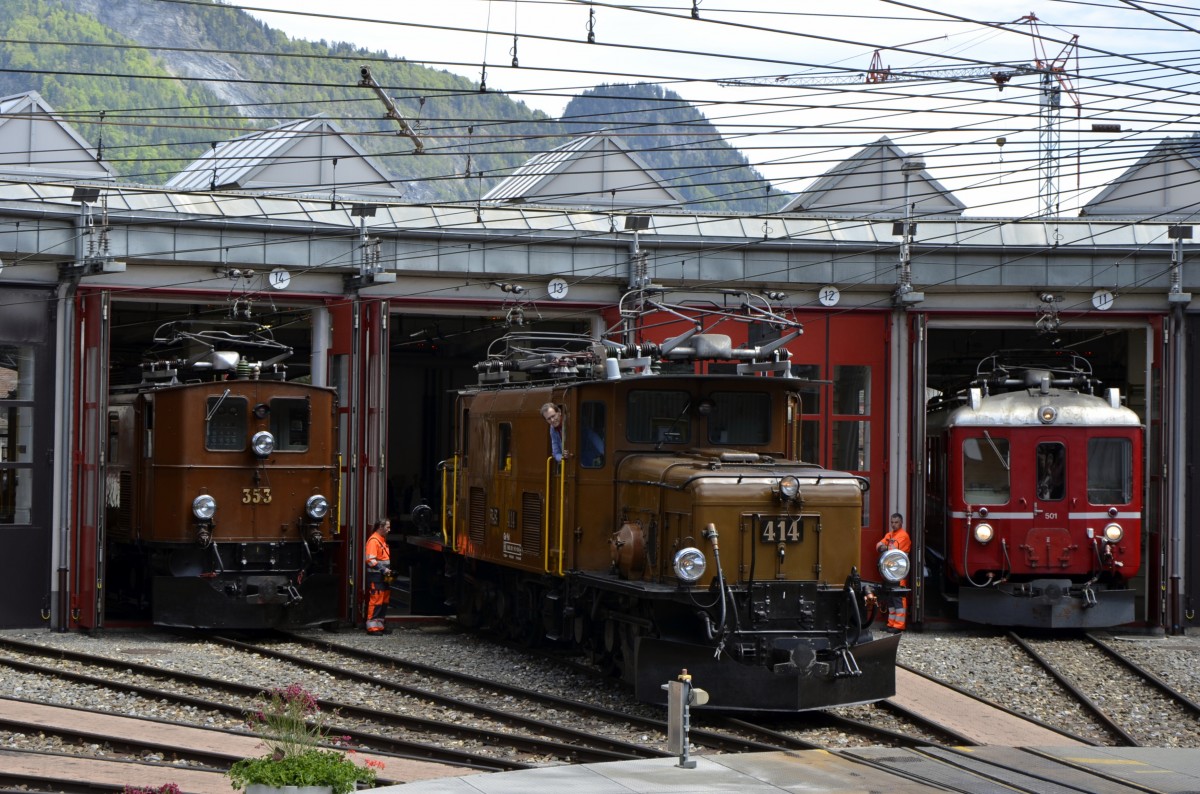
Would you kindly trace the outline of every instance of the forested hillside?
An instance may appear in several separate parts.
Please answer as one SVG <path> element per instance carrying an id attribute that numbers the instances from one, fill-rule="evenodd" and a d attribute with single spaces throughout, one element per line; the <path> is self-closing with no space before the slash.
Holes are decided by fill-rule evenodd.
<path id="1" fill-rule="evenodd" d="M 746 212 L 767 212 L 780 207 L 784 200 L 749 164 L 743 155 L 724 141 L 715 127 L 698 111 L 674 92 L 656 85 L 638 84 L 634 85 L 605 85 L 583 93 L 568 104 L 561 120 L 572 136 L 604 129 L 618 135 L 648 163 L 665 182 L 681 190 L 696 210 L 715 209 Z"/>
<path id="2" fill-rule="evenodd" d="M 176 3 L 147 0 L 5 0 L 0 26 L 0 96 L 36 90 L 89 141 L 101 147 L 104 159 L 124 178 L 141 183 L 160 184 L 215 142 L 299 118 L 323 114 L 358 136 L 355 140 L 397 178 L 409 201 L 474 201 L 529 157 L 585 132 L 611 128 L 693 203 L 688 209 L 762 211 L 779 207 L 781 200 L 695 109 L 672 93 L 650 85 L 599 87 L 573 100 L 565 113 L 576 123 L 565 125 L 506 97 L 499 85 L 483 93 L 468 79 L 346 44 L 295 40 L 238 10 L 210 2 Z M 422 137 L 426 154 L 414 155 L 412 143 L 398 132 L 373 91 L 358 85 L 365 63 Z"/>

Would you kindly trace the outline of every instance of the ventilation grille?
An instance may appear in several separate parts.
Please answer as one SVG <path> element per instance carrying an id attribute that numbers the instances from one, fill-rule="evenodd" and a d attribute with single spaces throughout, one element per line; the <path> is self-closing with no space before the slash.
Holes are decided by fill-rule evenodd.
<path id="1" fill-rule="evenodd" d="M 484 543 L 486 522 L 485 492 L 482 488 L 472 487 L 470 493 L 470 501 L 468 534 L 471 541 L 481 548 Z"/>
<path id="2" fill-rule="evenodd" d="M 532 492 L 523 492 L 522 497 L 521 528 L 521 539 L 523 554 L 527 557 L 531 555 L 541 557 L 543 550 L 543 537 L 542 533 L 543 513 L 543 504 L 541 494 Z"/>

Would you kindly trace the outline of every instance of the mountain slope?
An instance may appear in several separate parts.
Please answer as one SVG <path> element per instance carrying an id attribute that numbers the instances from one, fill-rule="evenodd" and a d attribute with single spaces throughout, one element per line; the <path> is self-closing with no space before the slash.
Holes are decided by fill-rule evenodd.
<path id="1" fill-rule="evenodd" d="M 604 85 L 584 92 L 570 101 L 562 117 L 563 126 L 575 135 L 604 130 L 619 136 L 649 164 L 663 180 L 689 197 L 692 211 L 725 210 L 756 213 L 768 212 L 783 204 L 782 194 L 774 189 L 748 162 L 744 156 L 725 142 L 719 132 L 703 115 L 676 93 L 660 86 L 645 83 L 630 85 Z"/>
<path id="2" fill-rule="evenodd" d="M 482 92 L 468 79 L 346 44 L 295 40 L 240 11 L 208 0 L 6 0 L 0 23 L 0 96 L 36 89 L 90 142 L 103 145 L 103 158 L 125 179 L 152 184 L 163 182 L 214 143 L 294 119 L 323 114 L 358 136 L 356 140 L 402 183 L 409 201 L 474 201 L 530 157 L 583 132 L 606 128 L 625 135 L 635 128 L 654 133 L 625 137 L 625 141 L 696 205 L 689 209 L 762 211 L 781 202 L 766 183 L 696 110 L 672 93 L 653 86 L 604 86 L 573 100 L 567 111 L 573 123 L 562 124 L 496 91 Z M 426 154 L 416 155 L 372 90 L 358 85 L 360 66 L 366 65 L 422 137 Z M 696 146 L 696 131 L 706 143 Z"/>

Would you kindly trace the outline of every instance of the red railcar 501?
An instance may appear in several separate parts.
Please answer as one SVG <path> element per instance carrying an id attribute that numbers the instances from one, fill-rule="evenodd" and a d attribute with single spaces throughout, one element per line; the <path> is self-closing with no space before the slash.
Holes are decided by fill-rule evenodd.
<path id="1" fill-rule="evenodd" d="M 1123 405 L 1116 389 L 1097 395 L 1088 361 L 1072 354 L 995 354 L 981 363 L 971 387 L 956 399 L 934 403 L 928 417 L 926 531 L 931 559 L 944 573 L 945 594 L 957 601 L 959 619 L 997 625 L 1074 628 L 1112 626 L 1134 621 L 1135 592 L 1128 584 L 1140 568 L 1143 520 L 1143 425 L 1135 412 Z"/>

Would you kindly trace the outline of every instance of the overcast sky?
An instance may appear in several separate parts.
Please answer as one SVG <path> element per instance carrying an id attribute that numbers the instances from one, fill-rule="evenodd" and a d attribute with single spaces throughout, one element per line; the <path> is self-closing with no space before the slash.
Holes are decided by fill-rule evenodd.
<path id="1" fill-rule="evenodd" d="M 291 15 L 252 10 L 257 17 L 297 38 L 347 42 L 460 74 L 478 84 L 486 62 L 486 85 L 556 117 L 573 94 L 603 83 L 656 82 L 692 101 L 778 188 L 792 193 L 865 144 L 887 134 L 907 152 L 925 156 L 931 173 L 979 215 L 1020 215 L 1037 211 L 1041 88 L 1038 75 L 1017 75 L 1002 92 L 986 78 L 973 84 L 950 80 L 892 83 L 857 92 L 852 86 L 730 87 L 718 84 L 721 78 L 808 73 L 847 69 L 865 73 L 877 48 L 892 70 L 1031 63 L 1037 56 L 1053 60 L 1077 34 L 1079 77 L 1064 84 L 1058 182 L 1063 212 L 1071 214 L 1100 185 L 1123 171 L 1159 139 L 1196 133 L 1200 58 L 1200 10 L 1139 0 L 1041 1 L 1020 6 L 970 0 L 917 3 L 859 0 L 820 3 L 791 0 L 702 0 L 696 4 L 700 20 L 692 19 L 693 0 L 658 0 L 643 6 L 549 0 L 364 0 L 342 5 L 315 0 L 253 0 L 244 7 L 288 9 Z M 1040 20 L 1040 42 L 1029 24 L 1012 24 L 1007 31 L 983 23 L 1010 23 L 1032 11 Z M 1093 133 L 1094 123 L 1121 124 L 1121 133 Z M 589 20 L 596 43 L 588 44 Z"/>

